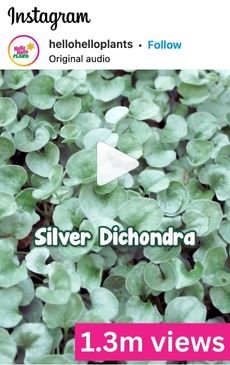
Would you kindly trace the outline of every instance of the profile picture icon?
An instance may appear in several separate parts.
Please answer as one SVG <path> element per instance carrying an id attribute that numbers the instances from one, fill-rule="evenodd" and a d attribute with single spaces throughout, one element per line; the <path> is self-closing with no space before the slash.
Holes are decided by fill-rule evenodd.
<path id="1" fill-rule="evenodd" d="M 12 39 L 8 47 L 8 55 L 12 62 L 18 66 L 29 66 L 36 62 L 39 56 L 40 51 L 38 43 L 34 38 L 28 35 L 19 35 Z"/>

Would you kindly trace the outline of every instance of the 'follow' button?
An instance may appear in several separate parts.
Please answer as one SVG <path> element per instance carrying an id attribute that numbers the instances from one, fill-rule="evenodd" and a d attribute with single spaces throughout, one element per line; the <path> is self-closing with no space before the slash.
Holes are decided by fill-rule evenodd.
<path id="1" fill-rule="evenodd" d="M 159 50 L 180 50 L 182 47 L 182 42 L 177 42 L 179 41 L 173 42 L 165 40 L 156 41 L 152 40 L 148 40 L 148 49 Z"/>

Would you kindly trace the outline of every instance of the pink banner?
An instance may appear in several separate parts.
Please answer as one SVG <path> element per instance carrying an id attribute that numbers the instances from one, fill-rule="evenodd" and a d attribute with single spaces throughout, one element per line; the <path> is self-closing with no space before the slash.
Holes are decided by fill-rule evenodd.
<path id="1" fill-rule="evenodd" d="M 168 361 L 183 361 L 187 360 L 196 361 L 226 361 L 230 360 L 230 324 L 137 324 L 123 323 L 119 324 L 91 323 L 80 323 L 75 325 L 75 359 L 83 361 L 113 361 L 124 360 L 143 361 L 157 360 Z"/>

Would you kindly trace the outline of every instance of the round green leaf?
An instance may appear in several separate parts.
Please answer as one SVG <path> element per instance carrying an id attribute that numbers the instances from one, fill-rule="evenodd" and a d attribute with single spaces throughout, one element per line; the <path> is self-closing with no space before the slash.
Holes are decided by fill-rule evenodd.
<path id="1" fill-rule="evenodd" d="M 27 268 L 31 271 L 36 273 L 44 275 L 48 273 L 48 268 L 46 264 L 45 263 L 49 256 L 50 256 L 49 249 L 46 247 L 35 247 L 26 255 L 25 260 Z"/>
<path id="2" fill-rule="evenodd" d="M 229 285 L 230 283 L 230 273 L 225 270 L 225 263 L 228 257 L 225 248 L 221 247 L 215 247 L 210 249 L 209 249 L 206 255 L 205 256 L 203 263 L 204 268 L 203 281 L 208 284 L 210 285 L 217 286 L 222 286 Z"/>
<path id="3" fill-rule="evenodd" d="M 102 287 L 100 288 L 96 288 L 92 291 L 90 295 L 92 307 L 91 311 L 105 319 L 110 320 L 114 318 L 117 315 L 118 311 L 118 306 L 119 304 L 117 299 L 114 294 L 107 289 Z"/>
<path id="4" fill-rule="evenodd" d="M 230 243 L 230 222 L 226 220 L 224 221 L 222 221 L 219 229 L 219 232 L 222 238 L 228 243 Z"/>
<path id="5" fill-rule="evenodd" d="M 33 197 L 38 200 L 45 199 L 58 190 L 62 183 L 63 175 L 63 169 L 62 165 L 57 165 L 52 167 L 49 175 L 47 179 L 34 175 L 33 175 L 31 180 L 32 180 L 33 185 L 37 188 L 32 192 Z"/>
<path id="6" fill-rule="evenodd" d="M 4 160 L 3 161 L 7 160 L 12 156 L 14 155 L 15 151 L 15 147 L 13 141 L 12 141 L 7 138 L 0 136 L 0 160 Z"/>
<path id="7" fill-rule="evenodd" d="M 25 183 L 27 179 L 27 175 L 25 170 L 21 166 L 13 165 L 6 165 L 1 167 L 0 168 L 0 191 L 5 193 L 14 194 L 20 190 L 20 189 Z"/>
<path id="8" fill-rule="evenodd" d="M 34 284 L 31 278 L 29 276 L 28 278 L 22 281 L 20 281 L 17 285 L 17 289 L 18 287 L 21 291 L 23 296 L 21 301 L 20 306 L 24 306 L 23 307 L 27 306 L 33 301 L 35 294 Z"/>
<path id="9" fill-rule="evenodd" d="M 140 120 L 153 119 L 157 118 L 160 112 L 160 109 L 158 105 L 152 101 L 147 99 L 142 98 L 138 98 L 133 100 L 130 104 L 129 109 L 134 118 Z"/>
<path id="10" fill-rule="evenodd" d="M 60 204 L 55 207 L 53 214 L 53 220 L 55 225 L 60 229 L 64 231 L 67 230 L 72 230 L 75 226 L 79 227 L 82 220 L 84 216 L 80 208 L 80 202 L 78 198 L 71 198 L 65 200 Z"/>
<path id="11" fill-rule="evenodd" d="M 119 150 L 120 150 L 124 153 L 129 155 L 137 159 L 141 157 L 143 153 L 142 150 L 142 146 L 139 140 L 134 136 L 132 134 L 124 133 L 124 134 L 119 136 L 118 142 L 117 146 Z"/>
<path id="12" fill-rule="evenodd" d="M 177 275 L 175 270 L 172 264 L 168 262 L 163 262 L 159 265 L 155 264 L 151 262 L 146 265 L 144 272 L 144 279 L 147 285 L 153 289 L 158 291 L 162 291 L 165 292 L 170 290 L 174 288 L 176 284 L 177 280 Z"/>
<path id="13" fill-rule="evenodd" d="M 148 124 L 144 122 L 140 122 L 130 117 L 131 118 L 127 118 L 124 120 L 119 122 L 116 127 L 117 132 L 121 135 L 124 133 L 132 134 L 134 136 L 139 140 L 141 144 L 145 143 L 149 138 L 152 134 L 151 128 L 150 128 Z"/>
<path id="14" fill-rule="evenodd" d="M 174 216 L 184 211 L 186 208 L 188 204 L 189 200 L 189 196 L 188 192 L 186 188 L 181 182 L 177 181 L 171 181 L 168 188 L 165 190 L 158 193 L 157 198 L 158 201 L 161 208 L 166 215 L 170 216 Z"/>
<path id="15" fill-rule="evenodd" d="M 205 235 L 207 235 L 219 228 L 220 223 L 222 219 L 223 215 L 220 205 L 216 202 L 211 201 L 204 199 L 198 199 L 189 204 L 187 211 L 197 211 L 208 218 L 209 222 L 208 225 L 208 229 L 205 233 Z"/>
<path id="16" fill-rule="evenodd" d="M 55 87 L 56 91 L 62 95 L 67 95 L 73 93 L 79 83 L 77 79 L 74 78 L 67 75 L 56 80 L 55 85 Z"/>
<path id="17" fill-rule="evenodd" d="M 173 77 L 171 76 L 165 76 L 161 75 L 157 77 L 154 82 L 155 86 L 156 89 L 160 91 L 170 91 L 174 89 L 176 85 L 176 83 Z"/>
<path id="18" fill-rule="evenodd" d="M 60 305 L 49 304 L 45 304 L 43 312 L 43 318 L 45 323 L 47 324 L 48 328 L 54 328 L 61 327 L 67 329 L 74 326 L 74 325 L 82 316 L 85 309 L 84 304 L 79 294 L 72 294 L 69 299 L 67 303 Z"/>
<path id="19" fill-rule="evenodd" d="M 178 90 L 179 94 L 183 97 L 182 102 L 187 105 L 194 105 L 199 104 L 207 100 L 210 96 L 207 85 L 193 85 L 184 83 L 180 83 L 178 87 Z"/>
<path id="20" fill-rule="evenodd" d="M 150 192 L 157 193 L 160 191 L 167 189 L 169 185 L 169 179 L 168 179 L 163 171 L 151 169 L 146 169 L 139 174 L 138 179 L 139 184 L 143 187 L 146 192 Z"/>
<path id="21" fill-rule="evenodd" d="M 212 114 L 205 112 L 196 112 L 191 114 L 190 114 L 187 120 L 188 127 L 188 131 L 189 139 L 195 139 L 193 138 L 199 139 L 206 140 L 211 138 L 215 132 L 217 127 L 217 124 L 216 119 Z"/>
<path id="22" fill-rule="evenodd" d="M 27 277 L 27 273 L 26 268 L 24 263 L 23 262 L 20 266 L 18 260 L 16 256 L 14 255 L 14 251 L 15 241 L 11 239 L 1 239 L 0 242 L 0 250 L 1 254 L 0 259 L 0 286 L 3 288 L 8 288 L 13 286 L 17 284 L 21 281 L 26 279 Z"/>
<path id="23" fill-rule="evenodd" d="M 185 287 L 191 286 L 197 282 L 198 280 L 202 278 L 203 272 L 203 266 L 198 261 L 194 266 L 189 272 L 181 260 L 176 258 L 173 258 L 172 263 L 177 273 L 177 282 L 175 288 L 178 289 Z"/>
<path id="24" fill-rule="evenodd" d="M 33 78 L 30 82 L 27 87 L 28 98 L 30 103 L 34 106 L 38 108 L 43 110 L 52 108 L 55 102 L 56 98 L 55 94 L 54 93 L 54 78 L 48 75 L 43 74 L 40 74 Z"/>
<path id="25" fill-rule="evenodd" d="M 184 296 L 173 299 L 167 306 L 165 313 L 165 322 L 170 323 L 201 323 L 205 322 L 206 314 L 206 308 L 196 297 L 190 296 L 185 297 Z"/>
<path id="26" fill-rule="evenodd" d="M 149 166 L 157 168 L 165 167 L 169 165 L 176 159 L 176 155 L 175 151 L 169 150 L 165 150 L 163 146 L 160 141 L 160 137 L 159 137 L 158 133 L 154 132 L 151 138 L 149 138 L 147 142 L 144 144 L 143 149 L 144 153 L 144 157 L 147 162 Z"/>
<path id="27" fill-rule="evenodd" d="M 209 220 L 207 216 L 197 210 L 193 210 L 189 209 L 182 215 L 182 218 L 186 225 L 186 230 L 192 230 L 196 231 L 197 235 L 200 236 L 205 235 L 207 232 L 209 228 Z"/>
<path id="28" fill-rule="evenodd" d="M 208 161 L 211 156 L 213 148 L 213 143 L 205 140 L 199 139 L 193 139 L 187 144 L 186 148 L 188 155 L 188 161 L 191 166 L 198 166 L 203 164 Z"/>
<path id="29" fill-rule="evenodd" d="M 53 340 L 45 325 L 41 323 L 24 323 L 18 327 L 13 331 L 12 336 L 17 345 L 25 350 L 25 354 L 24 363 L 27 364 L 36 364 L 41 358 L 50 353 L 52 346 Z"/>
<path id="30" fill-rule="evenodd" d="M 16 345 L 14 341 L 10 335 L 7 331 L 1 328 L 0 329 L 0 364 L 4 365 L 7 364 L 14 364 L 14 359 L 16 355 L 17 350 Z"/>
<path id="31" fill-rule="evenodd" d="M 146 284 L 145 280 L 144 279 L 144 271 L 147 264 L 146 262 L 139 262 L 137 265 L 133 266 L 131 270 L 129 272 L 126 277 L 126 287 L 128 291 L 131 295 L 139 296 L 140 295 L 144 296 L 149 294 L 152 290 Z"/>
<path id="32" fill-rule="evenodd" d="M 5 217 L 9 216 L 15 213 L 17 208 L 17 205 L 12 195 L 11 195 L 7 193 L 0 192 L 0 220 Z"/>
<path id="33" fill-rule="evenodd" d="M 48 131 L 45 127 L 40 127 L 33 132 L 28 129 L 25 129 L 17 133 L 14 138 L 15 143 L 16 147 L 19 151 L 26 152 L 30 152 L 39 150 L 47 144 L 50 138 L 50 135 Z"/>
<path id="34" fill-rule="evenodd" d="M 230 311 L 230 286 L 228 285 L 229 286 L 219 287 L 212 287 L 210 290 L 210 296 L 214 306 L 219 309 L 222 313 L 229 313 Z"/>
<path id="35" fill-rule="evenodd" d="M 204 289 L 202 284 L 199 281 L 197 282 L 191 286 L 186 287 L 179 289 L 174 289 L 164 294 L 164 298 L 166 303 L 167 304 L 176 298 L 182 296 L 186 297 L 187 296 L 191 296 L 195 297 L 200 301 L 202 301 L 204 296 Z"/>
<path id="36" fill-rule="evenodd" d="M 175 247 L 163 246 L 156 246 L 152 247 L 150 246 L 146 246 L 144 249 L 144 256 L 148 258 L 151 261 L 157 264 L 162 262 L 169 261 L 173 258 L 180 254 L 180 250 L 181 250 L 179 245 Z"/>
<path id="37" fill-rule="evenodd" d="M 167 118 L 165 127 L 160 132 L 160 139 L 162 143 L 177 143 L 187 135 L 187 123 L 185 119 L 181 116 L 176 114 L 170 114 Z"/>
<path id="38" fill-rule="evenodd" d="M 102 286 L 109 290 L 115 295 L 119 302 L 119 304 L 124 303 L 126 303 L 130 296 L 126 288 L 125 283 L 125 279 L 123 276 L 115 275 L 109 275 L 111 276 L 107 277 Z"/>
<path id="39" fill-rule="evenodd" d="M 30 70 L 5 70 L 4 75 L 4 83 L 7 88 L 15 89 L 19 89 L 25 86 L 30 82 L 33 77 L 33 72 Z"/>
<path id="40" fill-rule="evenodd" d="M 157 306 L 153 306 L 150 302 L 146 303 L 142 302 L 140 298 L 137 296 L 131 296 L 126 306 L 126 314 L 130 317 L 131 317 L 133 322 L 136 323 L 158 323 L 162 321 L 162 317 L 156 307 Z"/>
<path id="41" fill-rule="evenodd" d="M 63 126 L 60 131 L 60 136 L 65 139 L 61 142 L 63 143 L 68 144 L 74 143 L 77 140 L 80 135 L 81 132 L 79 128 L 76 126 L 72 124 L 68 124 L 68 125 Z"/>
<path id="42" fill-rule="evenodd" d="M 13 214 L 9 216 L 2 219 L 0 223 L 0 232 L 4 235 L 14 237 L 17 239 L 22 239 L 29 235 L 32 229 L 33 224 L 33 220 L 31 214 L 28 214 L 30 213 L 24 211 L 18 210 Z"/>
<path id="43" fill-rule="evenodd" d="M 15 103 L 11 98 L 7 97 L 0 97 L 0 127 L 4 127 L 6 126 L 15 120 L 17 115 L 17 107 Z"/>
<path id="44" fill-rule="evenodd" d="M 84 255 L 92 249 L 95 242 L 95 232 L 93 227 L 89 220 L 84 219 L 80 225 L 79 230 L 79 232 L 84 231 L 90 232 L 92 237 L 90 240 L 87 240 L 87 244 L 84 246 L 73 246 L 69 245 L 65 247 L 66 246 L 61 246 L 59 247 L 59 251 L 63 256 L 65 258 L 69 260 L 74 260 L 74 261 L 80 257 L 80 256 Z"/>
<path id="45" fill-rule="evenodd" d="M 92 74 L 88 76 L 89 88 L 89 90 L 92 95 L 96 100 L 100 100 L 104 102 L 107 102 L 112 100 L 116 98 L 122 94 L 125 85 L 124 80 L 122 77 L 118 77 L 114 78 L 111 80 L 105 80 L 99 76 L 95 73 L 92 73 Z"/>
<path id="46" fill-rule="evenodd" d="M 113 218 L 117 217 L 119 208 L 124 201 L 125 203 L 126 197 L 126 192 L 122 188 L 118 187 L 111 192 L 112 193 L 102 195 L 96 193 L 94 188 L 94 184 L 88 184 L 82 188 L 79 196 L 80 200 L 80 206 L 83 212 L 88 219 L 92 219 L 98 216 Z"/>
<path id="47" fill-rule="evenodd" d="M 86 255 L 81 258 L 78 264 L 77 269 L 80 278 L 81 284 L 82 287 L 86 289 L 90 292 L 95 289 L 95 288 L 100 287 L 102 276 L 102 269 L 96 265 L 92 257 Z"/>
<path id="48" fill-rule="evenodd" d="M 97 128 L 99 129 L 94 129 L 90 131 L 84 136 L 83 141 L 84 146 L 88 149 L 96 149 L 98 141 L 99 142 L 103 142 L 108 144 L 114 147 L 117 145 L 118 137 L 119 136 L 115 133 L 113 133 L 109 130 L 105 128 Z"/>
<path id="49" fill-rule="evenodd" d="M 223 201 L 229 198 L 230 198 L 229 183 L 230 185 L 230 172 L 228 168 L 224 166 L 215 164 L 209 164 L 202 168 L 199 172 L 199 179 L 202 184 L 207 184 L 214 190 L 218 200 Z"/>
<path id="50" fill-rule="evenodd" d="M 36 291 L 36 296 L 47 303 L 59 305 L 57 304 L 66 304 L 70 298 L 71 292 L 71 279 L 70 274 L 64 266 L 63 264 L 57 262 L 53 262 L 49 267 L 48 276 L 49 274 L 49 288 L 41 286 L 38 287 Z"/>
<path id="51" fill-rule="evenodd" d="M 65 122 L 70 120 L 74 118 L 80 112 L 81 108 L 81 99 L 77 97 L 73 96 L 68 96 L 57 101 L 54 106 L 54 112 L 55 112 L 54 116 L 59 120 Z"/>
<path id="52" fill-rule="evenodd" d="M 87 133 L 96 129 L 100 127 L 101 123 L 101 121 L 99 117 L 95 114 L 86 112 L 88 113 L 79 113 L 71 122 L 71 124 L 73 124 L 77 126 L 80 129 L 81 133 L 76 144 L 82 147 L 82 141 L 84 137 Z"/>
<path id="53" fill-rule="evenodd" d="M 200 78 L 200 71 L 198 70 L 181 70 L 179 74 L 180 79 L 185 83 L 192 85 L 200 85 L 207 84 L 208 82 L 208 80 L 204 78 Z"/>
<path id="54" fill-rule="evenodd" d="M 119 212 L 119 218 L 128 226 L 133 226 L 136 230 L 140 232 L 144 230 L 148 231 L 155 230 L 160 226 L 162 219 L 162 213 L 158 204 L 155 199 L 141 198 L 134 198 L 127 201 L 120 207 Z"/>
<path id="55" fill-rule="evenodd" d="M 50 173 L 51 168 L 59 163 L 60 153 L 58 148 L 55 144 L 51 143 L 49 143 L 45 146 L 43 151 L 35 152 L 31 152 L 27 154 L 26 158 L 26 162 L 31 171 L 36 174 L 43 177 L 48 177 Z"/>
<path id="56" fill-rule="evenodd" d="M 214 193 L 212 190 L 208 189 L 207 189 L 202 185 L 200 184 L 198 179 L 194 178 L 191 178 L 188 182 L 186 186 L 189 192 L 190 198 L 191 200 L 202 199 L 212 200 Z"/>
<path id="57" fill-rule="evenodd" d="M 111 192 L 117 188 L 118 184 L 118 180 L 116 180 L 118 179 L 114 180 L 108 183 L 101 186 L 96 186 L 95 188 L 95 192 L 99 194 L 102 194 L 103 195 Z"/>
<path id="58" fill-rule="evenodd" d="M 72 155 L 68 161 L 66 166 L 66 170 L 68 174 L 75 184 L 86 183 L 88 183 L 92 181 L 96 178 L 96 150 L 82 150 Z"/>
<path id="59" fill-rule="evenodd" d="M 15 326 L 20 322 L 23 317 L 22 316 L 19 312 L 18 307 L 20 304 L 22 300 L 23 295 L 21 290 L 15 287 L 11 287 L 13 288 L 1 289 L 0 290 L 0 326 L 6 328 L 10 328 Z"/>
<path id="60" fill-rule="evenodd" d="M 106 122 L 114 125 L 115 124 L 116 124 L 127 116 L 129 112 L 129 110 L 127 107 L 121 106 L 117 106 L 110 109 L 106 112 L 105 117 Z"/>

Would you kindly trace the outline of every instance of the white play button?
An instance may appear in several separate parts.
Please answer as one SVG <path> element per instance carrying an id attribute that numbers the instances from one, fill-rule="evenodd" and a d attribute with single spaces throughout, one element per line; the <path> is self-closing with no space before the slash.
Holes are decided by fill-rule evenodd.
<path id="1" fill-rule="evenodd" d="M 97 185 L 101 186 L 110 182 L 136 168 L 140 163 L 134 158 L 124 153 L 123 153 L 107 144 L 102 142 L 98 142 L 97 145 Z"/>

